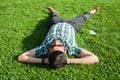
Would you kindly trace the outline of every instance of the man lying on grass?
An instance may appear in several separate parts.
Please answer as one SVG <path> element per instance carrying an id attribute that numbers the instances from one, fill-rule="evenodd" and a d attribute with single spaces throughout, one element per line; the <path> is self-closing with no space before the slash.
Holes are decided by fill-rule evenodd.
<path id="1" fill-rule="evenodd" d="M 42 44 L 38 47 L 28 51 L 22 54 L 18 57 L 18 61 L 26 63 L 35 63 L 48 64 L 53 68 L 59 68 L 63 67 L 67 64 L 94 64 L 98 63 L 98 57 L 92 53 L 84 49 L 77 46 L 75 39 L 75 33 L 78 32 L 84 22 L 88 19 L 100 9 L 97 7 L 93 9 L 87 13 L 82 15 L 83 16 L 78 16 L 71 20 L 67 20 L 59 18 L 58 14 L 57 13 L 52 7 L 48 7 L 48 9 L 50 12 L 52 16 L 51 15 L 51 20 L 50 20 L 52 25 L 45 39 Z M 67 55 L 74 55 L 78 57 L 79 58 L 68 58 Z M 44 55 L 48 55 L 47 56 L 46 58 L 39 58 Z"/>

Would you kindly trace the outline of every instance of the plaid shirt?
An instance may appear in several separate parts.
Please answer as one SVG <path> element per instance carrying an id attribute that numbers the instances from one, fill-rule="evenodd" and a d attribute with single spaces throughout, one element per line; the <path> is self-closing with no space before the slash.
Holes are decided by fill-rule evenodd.
<path id="1" fill-rule="evenodd" d="M 50 46 L 50 45 L 53 41 L 54 40 L 56 39 L 61 41 L 63 43 L 64 47 L 67 47 L 67 50 L 68 54 L 73 55 L 79 56 L 80 54 L 80 48 L 76 45 L 75 36 L 75 30 L 73 26 L 65 22 L 59 22 L 61 23 L 54 24 L 50 29 L 44 41 L 43 42 L 40 46 L 36 48 L 36 52 L 35 53 L 36 57 L 39 57 L 43 55 L 47 55 L 48 54 L 48 50 Z"/>

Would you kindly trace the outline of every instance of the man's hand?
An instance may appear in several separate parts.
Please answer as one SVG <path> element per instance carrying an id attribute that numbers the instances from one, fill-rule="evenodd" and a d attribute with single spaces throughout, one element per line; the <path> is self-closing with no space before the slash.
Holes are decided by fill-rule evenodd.
<path id="1" fill-rule="evenodd" d="M 45 58 L 45 62 L 43 63 L 48 64 L 49 64 L 48 58 Z"/>

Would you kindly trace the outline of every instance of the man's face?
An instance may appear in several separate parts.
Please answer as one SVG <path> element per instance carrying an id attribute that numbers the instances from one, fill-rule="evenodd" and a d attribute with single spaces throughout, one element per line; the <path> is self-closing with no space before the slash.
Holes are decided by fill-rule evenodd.
<path id="1" fill-rule="evenodd" d="M 65 52 L 65 50 L 64 46 L 62 42 L 58 40 L 54 40 L 51 44 L 50 47 L 49 52 L 50 50 L 50 53 L 54 51 L 60 51 Z"/>

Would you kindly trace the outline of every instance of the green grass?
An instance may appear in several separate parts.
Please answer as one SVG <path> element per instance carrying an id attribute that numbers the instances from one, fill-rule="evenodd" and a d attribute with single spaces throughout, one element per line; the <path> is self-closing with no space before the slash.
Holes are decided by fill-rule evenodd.
<path id="1" fill-rule="evenodd" d="M 118 0 L 0 0 L 0 80 L 120 80 L 120 27 L 120 1 Z M 91 9 L 96 6 L 100 6 L 100 11 L 89 19 L 82 27 L 80 31 L 76 34 L 76 40 L 79 46 L 88 50 L 92 52 L 98 56 L 99 58 L 99 63 L 95 65 L 68 65 L 64 68 L 55 70 L 51 69 L 47 66 L 38 65 L 32 64 L 27 64 L 19 63 L 17 60 L 18 55 L 22 54 L 21 53 L 40 45 L 44 39 L 46 35 L 49 28 L 49 20 L 47 6 L 50 6 L 49 5 L 55 8 L 59 13 L 62 18 L 70 19 L 85 12 L 90 10 Z M 89 30 L 95 30 L 97 33 L 97 35 L 93 35 L 89 34 Z"/>

